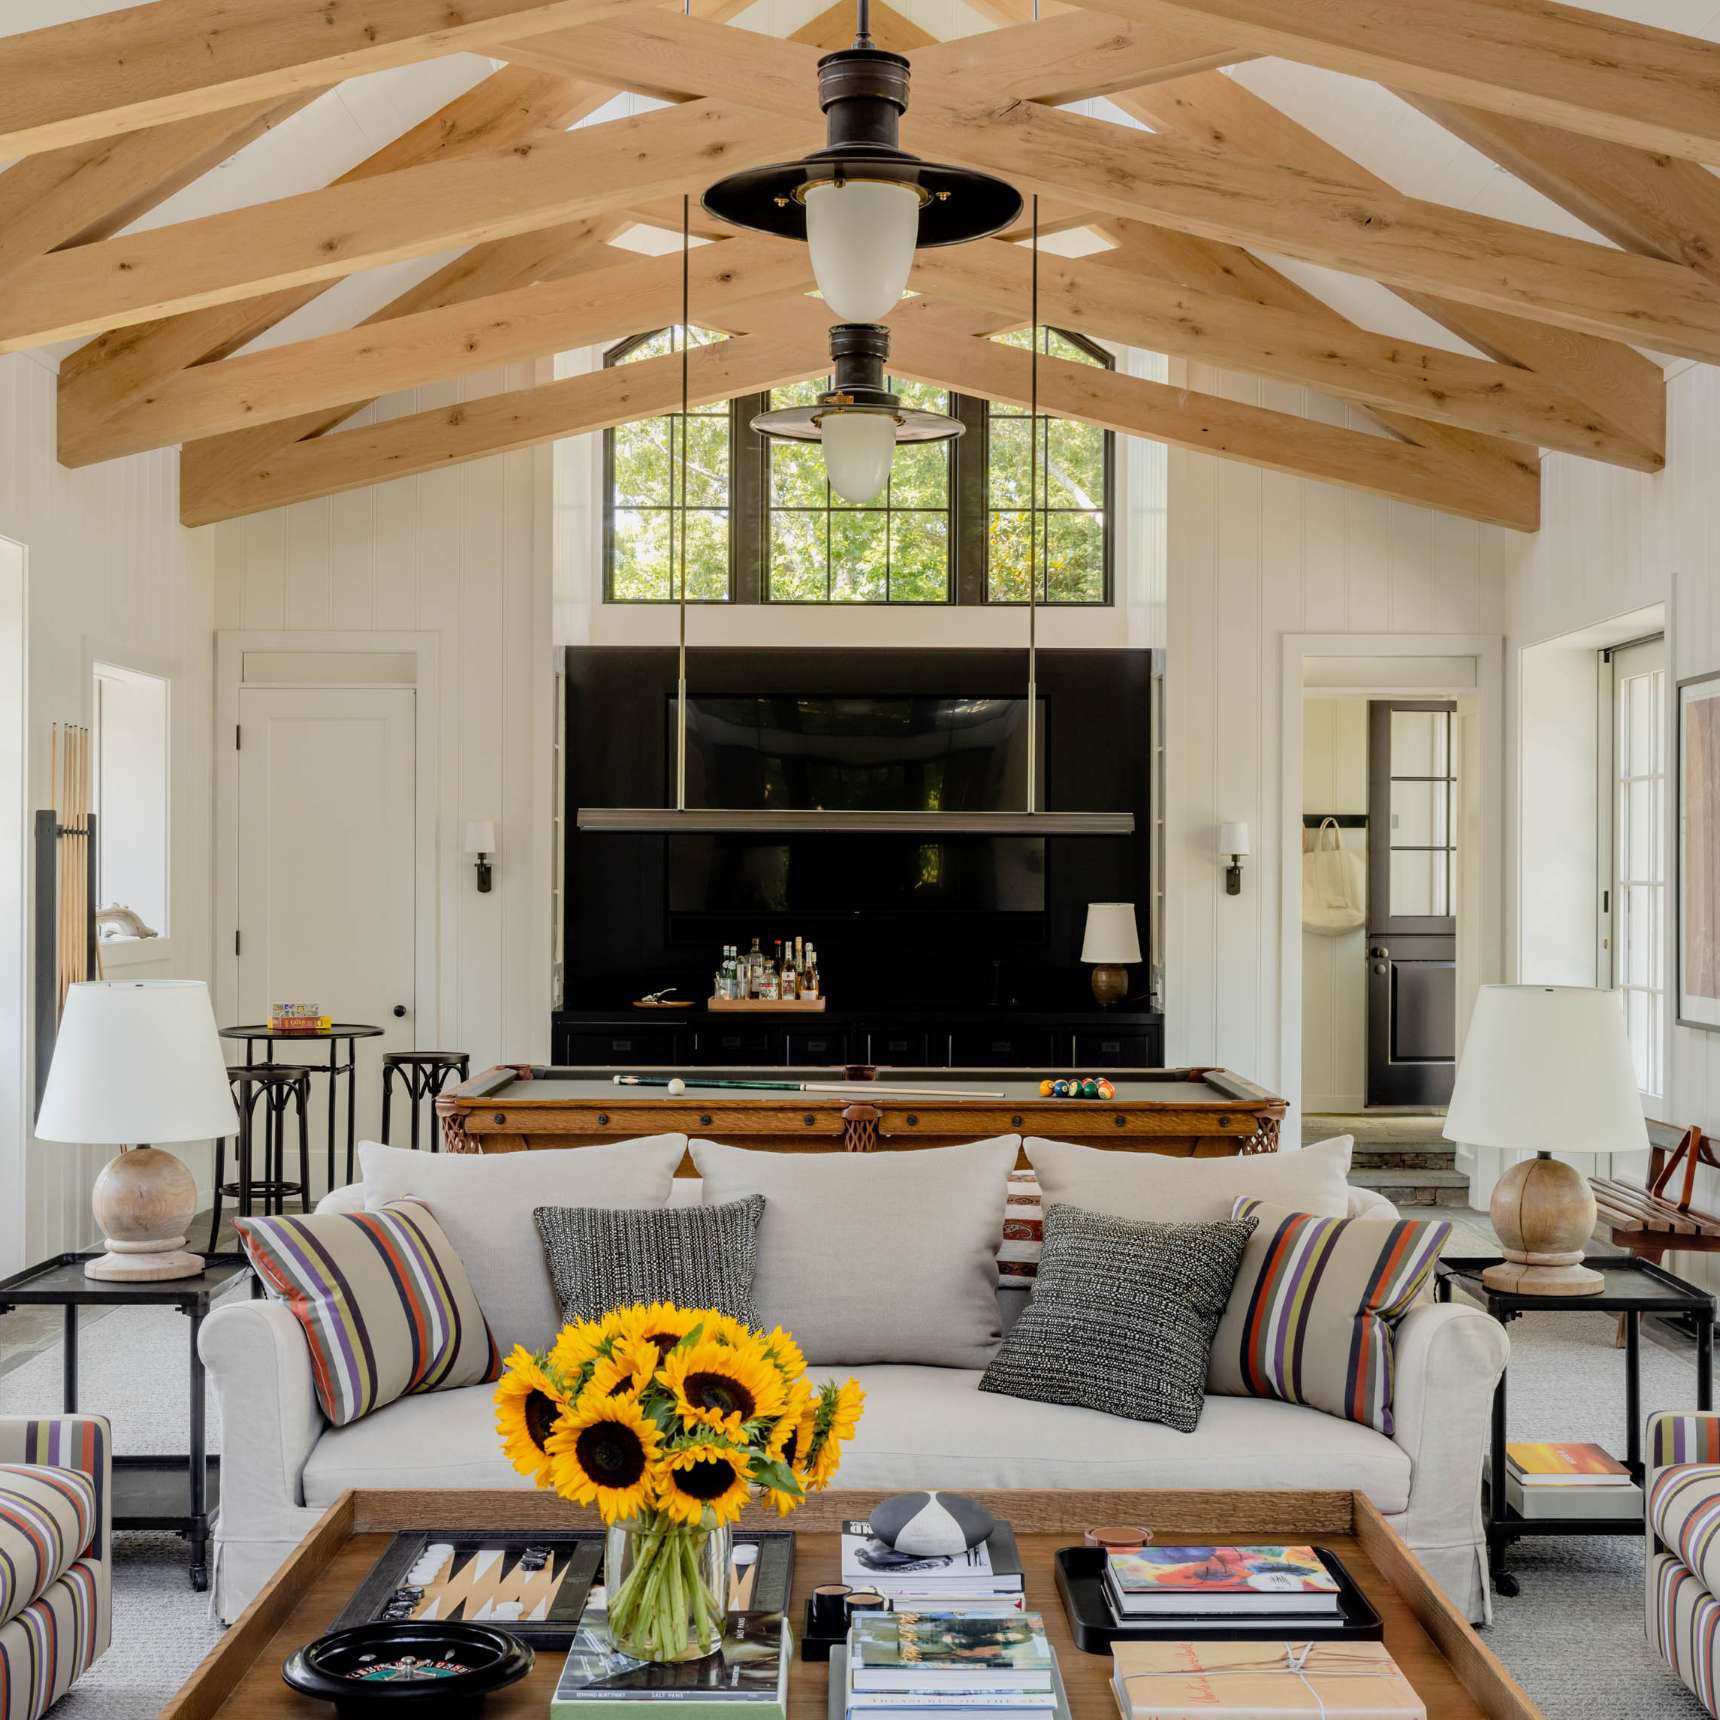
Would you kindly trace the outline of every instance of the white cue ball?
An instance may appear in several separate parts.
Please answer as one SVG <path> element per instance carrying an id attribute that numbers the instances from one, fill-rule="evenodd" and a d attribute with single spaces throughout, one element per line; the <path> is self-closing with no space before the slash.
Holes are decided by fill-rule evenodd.
<path id="1" fill-rule="evenodd" d="M 672 1096 L 679 1096 L 685 1093 L 686 1085 L 684 1080 L 678 1077 L 670 1079 L 665 1090 Z"/>

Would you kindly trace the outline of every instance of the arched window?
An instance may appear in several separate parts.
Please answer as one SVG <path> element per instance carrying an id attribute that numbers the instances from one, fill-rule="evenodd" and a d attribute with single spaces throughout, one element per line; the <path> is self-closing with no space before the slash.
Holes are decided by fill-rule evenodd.
<path id="1" fill-rule="evenodd" d="M 885 492 L 866 506 L 852 506 L 830 491 L 817 446 L 762 439 L 749 429 L 752 415 L 769 407 L 808 403 L 826 383 L 815 380 L 701 409 L 623 425 L 605 434 L 604 592 L 610 602 L 674 601 L 684 538 L 689 600 L 753 603 L 1025 603 L 1030 522 L 1036 509 L 1041 578 L 1040 602 L 1056 605 L 1102 605 L 1111 602 L 1114 436 L 1095 426 L 983 401 L 900 380 L 891 385 L 913 404 L 961 416 L 968 430 L 958 441 L 899 450 Z M 1083 337 L 1046 328 L 1042 350 L 1055 358 L 1110 368 L 1112 355 Z M 679 351 L 679 332 L 671 328 L 618 345 L 605 356 L 606 366 Z M 689 460 L 684 497 L 679 464 L 683 435 Z M 695 326 L 694 345 L 724 338 Z M 1028 499 L 1037 444 L 1037 498 Z M 995 337 L 1025 347 L 1027 332 Z"/>

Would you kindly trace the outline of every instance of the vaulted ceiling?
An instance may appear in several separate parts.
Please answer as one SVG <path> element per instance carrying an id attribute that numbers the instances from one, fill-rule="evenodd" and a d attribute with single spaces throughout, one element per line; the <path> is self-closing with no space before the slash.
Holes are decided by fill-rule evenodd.
<path id="1" fill-rule="evenodd" d="M 836 5 L 782 38 L 763 30 L 783 2 L 641 0 L 252 0 L 168 0 L 96 13 L 90 0 L 22 0 L 0 45 L 0 289 L 0 351 L 58 351 L 60 459 L 73 466 L 181 443 L 181 517 L 202 524 L 674 409 L 681 399 L 681 359 L 659 358 L 355 427 L 348 420 L 391 391 L 643 332 L 679 316 L 681 198 L 692 197 L 694 318 L 735 337 L 689 357 L 692 398 L 703 403 L 825 373 L 827 312 L 814 297 L 805 247 L 720 227 L 698 213 L 697 195 L 716 177 L 822 143 L 813 69 L 821 52 L 852 40 L 852 7 Z M 1541 449 L 1654 472 L 1664 461 L 1664 363 L 1720 361 L 1720 56 L 1708 7 L 1656 0 L 1646 22 L 1534 0 L 1111 0 L 1103 8 L 999 0 L 920 0 L 922 25 L 875 5 L 874 35 L 914 60 L 906 147 L 996 173 L 1038 200 L 1043 233 L 1082 229 L 1084 242 L 1041 251 L 1042 316 L 1097 338 L 1278 379 L 1367 409 L 1354 428 L 1045 358 L 1037 382 L 1043 408 L 1119 430 L 1531 531 L 1539 522 Z M 893 372 L 988 399 L 1027 401 L 1029 357 L 985 337 L 1025 322 L 1032 259 L 1017 234 L 919 255 L 908 298 L 891 314 Z M 676 235 L 664 256 L 636 249 L 640 225 Z"/>

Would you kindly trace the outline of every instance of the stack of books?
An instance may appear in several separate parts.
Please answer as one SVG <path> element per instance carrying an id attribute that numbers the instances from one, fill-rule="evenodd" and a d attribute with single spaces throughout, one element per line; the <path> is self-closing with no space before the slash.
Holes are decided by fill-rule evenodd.
<path id="1" fill-rule="evenodd" d="M 684 1663 L 646 1663 L 616 1651 L 611 1641 L 604 1612 L 588 1611 L 573 1639 L 549 1709 L 551 1720 L 646 1720 L 656 1706 L 673 1705 L 678 1720 L 787 1720 L 787 1684 L 793 1656 L 792 1638 L 779 1613 L 737 1612 L 729 1613 L 719 1654 Z"/>
<path id="2" fill-rule="evenodd" d="M 1311 1546 L 1199 1547 L 1150 1546 L 1138 1551 L 1109 1553 L 1104 1578 L 1105 1595 L 1116 1620 L 1122 1625 L 1198 1636 L 1200 1625 L 1293 1634 L 1300 1624 L 1329 1623 L 1341 1614 L 1341 1584 Z"/>
<path id="3" fill-rule="evenodd" d="M 1602 1447 L 1592 1443 L 1511 1443 L 1507 1443 L 1506 1503 L 1524 1519 L 1597 1519 L 1620 1520 L 1641 1519 L 1644 1511 L 1644 1495 L 1624 1465 Z"/>
<path id="4" fill-rule="evenodd" d="M 271 1004 L 269 1014 L 269 1029 L 277 1033 L 302 1032 L 326 1032 L 332 1024 L 330 1017 L 323 1013 L 320 1006 L 314 1003 L 284 1002 Z"/>
<path id="5" fill-rule="evenodd" d="M 896 1612 L 856 1615 L 847 1643 L 846 1720 L 1052 1720 L 1057 1706 L 1054 1678 L 1054 1657 L 1039 1613 L 1012 1610 L 1005 1614 Z"/>
<path id="6" fill-rule="evenodd" d="M 873 1537 L 869 1524 L 863 1521 L 846 1522 L 841 1539 L 841 1578 L 851 1589 L 876 1591 L 895 1610 L 959 1608 L 964 1611 L 1010 1611 L 1022 1608 L 1024 1583 L 1018 1547 L 1008 1524 L 997 1522 L 985 1543 L 958 1555 L 915 1555 L 898 1552 Z"/>
<path id="7" fill-rule="evenodd" d="M 1258 1720 L 1278 1716 L 1354 1717 L 1358 1720 L 1427 1720 L 1427 1708 L 1381 1642 L 1163 1641 L 1114 1643 L 1112 1691 L 1122 1720 L 1188 1720 L 1188 1716 Z"/>

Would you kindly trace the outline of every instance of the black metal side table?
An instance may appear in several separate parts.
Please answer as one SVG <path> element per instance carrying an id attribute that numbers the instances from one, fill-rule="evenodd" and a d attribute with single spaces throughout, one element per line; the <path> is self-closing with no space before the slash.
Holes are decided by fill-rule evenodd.
<path id="1" fill-rule="evenodd" d="M 113 1526 L 117 1529 L 173 1530 L 190 1542 L 190 1583 L 198 1592 L 207 1588 L 210 1519 L 219 1501 L 219 1456 L 209 1456 L 206 1447 L 206 1374 L 198 1352 L 198 1334 L 215 1298 L 237 1278 L 252 1275 L 243 1253 L 208 1254 L 202 1275 L 174 1280 L 127 1282 L 87 1278 L 82 1268 L 92 1254 L 64 1252 L 0 1282 L 0 1315 L 20 1306 L 60 1305 L 64 1308 L 63 1409 L 68 1415 L 78 1408 L 78 1310 L 83 1307 L 174 1306 L 189 1319 L 189 1454 L 113 1456 Z M 252 1276 L 252 1295 L 261 1294 L 261 1284 Z"/>
<path id="2" fill-rule="evenodd" d="M 1626 1448 L 1623 1461 L 1639 1487 L 1646 1477 L 1642 1454 L 1643 1419 L 1640 1383 L 1640 1322 L 1643 1314 L 1690 1318 L 1697 1332 L 1697 1409 L 1712 1408 L 1712 1359 L 1715 1300 L 1710 1294 L 1652 1263 L 1632 1256 L 1586 1257 L 1584 1265 L 1605 1275 L 1606 1285 L 1599 1294 L 1584 1296 L 1536 1296 L 1493 1290 L 1481 1280 L 1485 1269 L 1500 1262 L 1500 1256 L 1444 1258 L 1436 1266 L 1436 1298 L 1449 1303 L 1454 1287 L 1464 1291 L 1504 1325 L 1527 1312 L 1610 1312 L 1624 1316 Z M 1592 1518 L 1554 1519 L 1525 1518 L 1508 1504 L 1506 1481 L 1507 1372 L 1500 1375 L 1493 1406 L 1485 1523 L 1494 1588 L 1507 1598 L 1520 1592 L 1517 1579 L 1505 1570 L 1505 1551 L 1514 1541 L 1532 1535 L 1643 1535 L 1641 1519 Z"/>
<path id="3" fill-rule="evenodd" d="M 264 1023 L 242 1024 L 218 1030 L 221 1037 L 245 1042 L 247 1064 L 255 1063 L 258 1044 L 284 1045 L 297 1043 L 327 1046 L 327 1063 L 304 1065 L 312 1074 L 323 1073 L 328 1076 L 326 1145 L 328 1189 L 336 1187 L 336 1128 L 339 1080 L 344 1076 L 347 1083 L 345 1114 L 345 1182 L 353 1181 L 356 1122 L 356 1040 L 382 1036 L 387 1030 L 375 1025 L 336 1021 L 325 1031 L 277 1030 Z"/>

